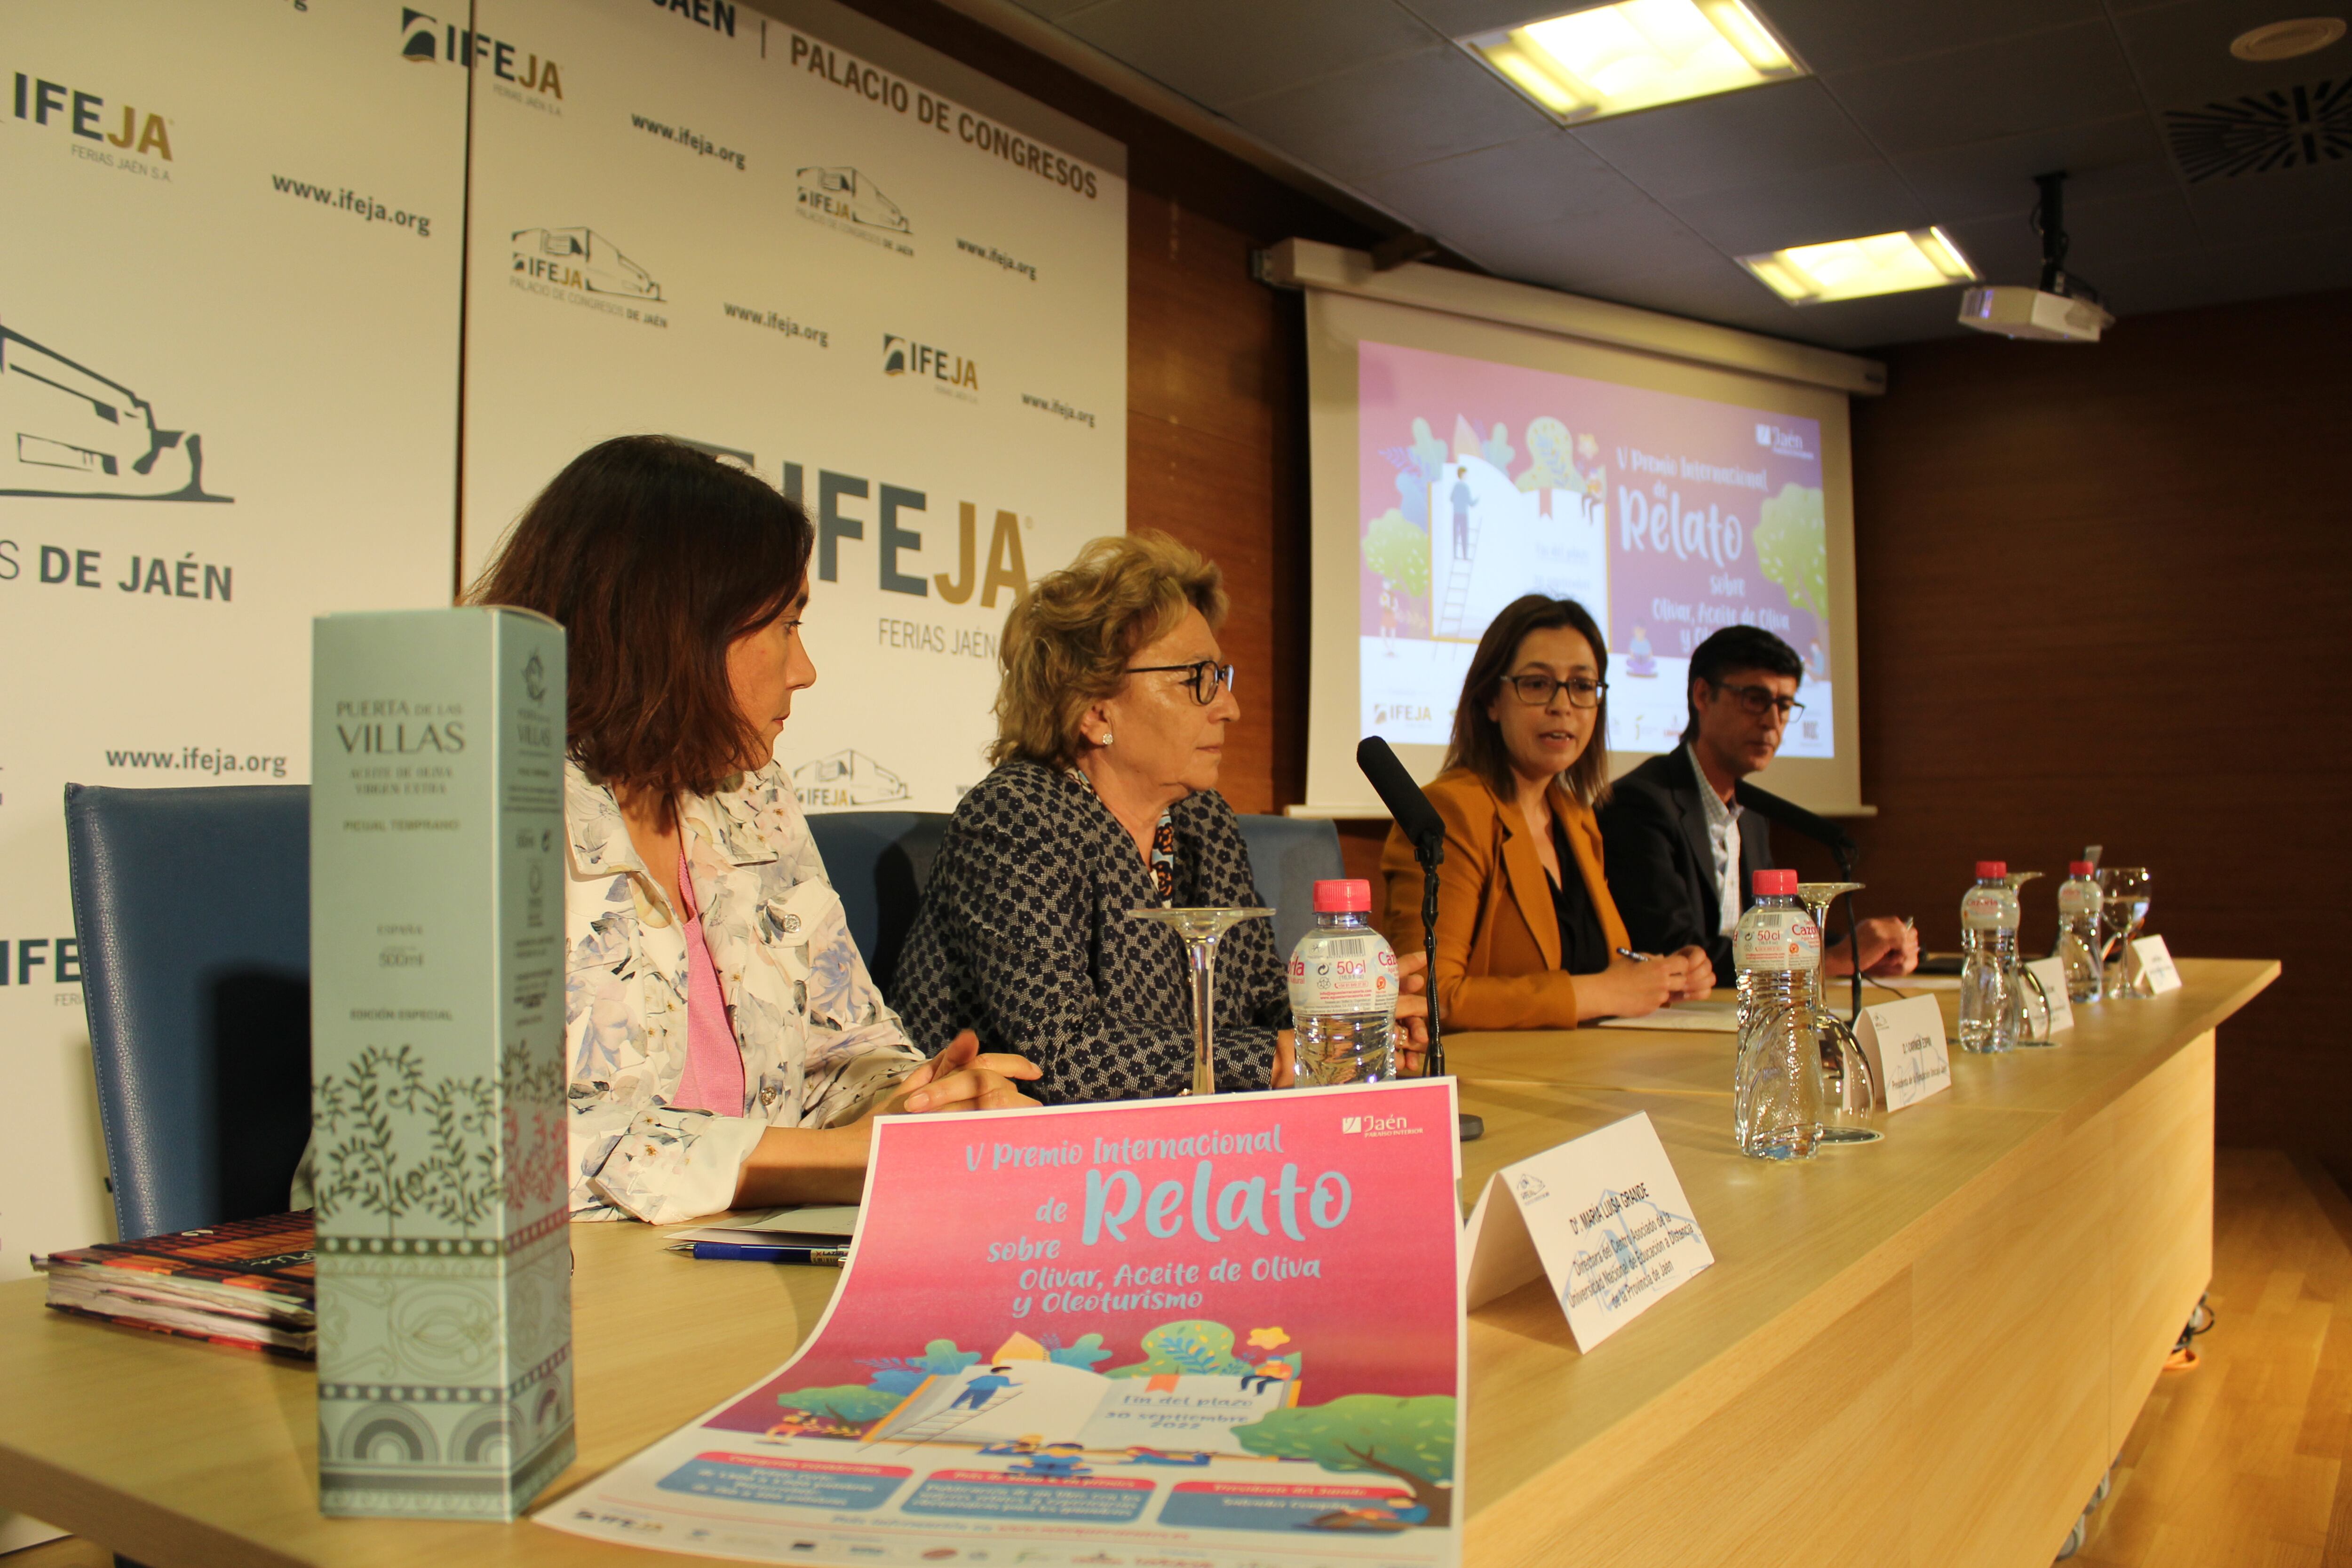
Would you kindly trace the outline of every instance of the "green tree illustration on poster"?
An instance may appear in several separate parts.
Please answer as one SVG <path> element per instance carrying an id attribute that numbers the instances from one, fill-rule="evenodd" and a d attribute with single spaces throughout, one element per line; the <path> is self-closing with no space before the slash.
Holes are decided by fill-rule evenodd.
<path id="1" fill-rule="evenodd" d="M 1233 1429 L 1233 1436 L 1247 1452 L 1267 1457 L 1310 1459 L 1333 1471 L 1371 1471 L 1394 1477 L 1411 1487 L 1415 1502 L 1426 1510 L 1430 1525 L 1450 1522 L 1451 1483 L 1455 1447 L 1456 1405 L 1454 1397 L 1440 1395 L 1411 1397 L 1350 1394 L 1323 1405 L 1279 1409 Z"/>
<path id="2" fill-rule="evenodd" d="M 1233 1356 L 1234 1336 L 1231 1327 L 1210 1321 L 1192 1320 L 1161 1324 L 1143 1335 L 1139 1344 L 1146 1359 L 1142 1362 L 1113 1369 L 1104 1375 L 1118 1378 L 1150 1377 L 1159 1375 L 1243 1374 L 1251 1371 L 1250 1364 Z"/>
<path id="3" fill-rule="evenodd" d="M 855 1384 L 803 1389 L 776 1395 L 779 1405 L 811 1415 L 861 1426 L 878 1420 L 897 1405 L 904 1396 L 870 1386 Z"/>
<path id="4" fill-rule="evenodd" d="M 1363 538 L 1362 554 L 1365 566 L 1384 579 L 1393 591 L 1411 597 L 1424 597 L 1429 591 L 1430 549 L 1429 535 L 1393 508 L 1373 521 Z"/>
<path id="5" fill-rule="evenodd" d="M 1827 619 L 1826 548 L 1823 493 L 1820 489 L 1788 484 L 1775 496 L 1764 501 L 1754 538 L 1758 564 L 1764 575 L 1782 587 L 1791 606 Z"/>

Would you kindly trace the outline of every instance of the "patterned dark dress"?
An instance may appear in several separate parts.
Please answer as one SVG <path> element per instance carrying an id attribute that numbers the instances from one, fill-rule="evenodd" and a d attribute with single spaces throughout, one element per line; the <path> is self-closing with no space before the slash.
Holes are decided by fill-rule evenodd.
<path id="1" fill-rule="evenodd" d="M 1177 1095 L 1191 1084 L 1191 987 L 1180 938 L 1158 922 L 1128 919 L 1126 910 L 1164 901 L 1134 840 L 1083 781 L 1034 763 L 1011 762 L 997 768 L 958 805 L 926 887 L 923 904 L 900 961 L 893 999 L 912 1041 L 934 1054 L 963 1026 L 976 1030 L 983 1050 L 1018 1053 L 1039 1064 L 1045 1075 L 1028 1092 L 1048 1104 Z M 1216 1062 L 1219 1090 L 1269 1089 L 1275 1033 L 1290 1024 L 1286 986 L 1268 920 L 1242 922 L 1221 940 L 1216 966 Z M 1178 803 L 1170 813 L 1176 837 L 1173 903 L 1181 907 L 1259 903 L 1235 814 L 1218 794 L 1207 791 Z"/>

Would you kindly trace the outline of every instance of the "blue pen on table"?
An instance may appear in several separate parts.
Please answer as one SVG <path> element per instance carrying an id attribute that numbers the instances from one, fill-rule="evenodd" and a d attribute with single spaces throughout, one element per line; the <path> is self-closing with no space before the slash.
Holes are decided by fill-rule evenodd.
<path id="1" fill-rule="evenodd" d="M 1653 961 L 1656 956 L 1624 947 L 1620 947 L 1614 950 L 1618 955 L 1636 963 L 1644 963 Z"/>
<path id="2" fill-rule="evenodd" d="M 698 1260 L 735 1260 L 816 1265 L 839 1268 L 845 1264 L 850 1249 L 845 1247 L 814 1247 L 697 1241 L 690 1244 L 691 1256 Z"/>

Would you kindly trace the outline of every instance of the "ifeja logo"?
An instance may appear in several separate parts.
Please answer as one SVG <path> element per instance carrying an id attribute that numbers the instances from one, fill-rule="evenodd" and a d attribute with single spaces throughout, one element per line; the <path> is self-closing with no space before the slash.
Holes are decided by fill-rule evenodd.
<path id="1" fill-rule="evenodd" d="M 588 294 L 626 297 L 658 302 L 664 299 L 659 283 L 643 268 L 625 257 L 611 240 L 584 226 L 525 228 L 512 232 L 511 271 L 536 281 Z"/>
<path id="2" fill-rule="evenodd" d="M 883 350 L 883 373 L 889 376 L 912 375 L 929 377 L 976 394 L 980 389 L 976 361 L 905 337 L 885 333 Z"/>
<path id="3" fill-rule="evenodd" d="M 414 63 L 446 62 L 466 66 L 470 61 L 488 62 L 494 76 L 519 88 L 559 100 L 563 97 L 559 64 L 475 30 L 444 23 L 431 14 L 404 6 L 399 13 L 400 57 Z"/>
<path id="4" fill-rule="evenodd" d="M 126 103 L 121 110 L 119 127 L 101 95 L 19 72 L 14 75 L 13 117 L 44 128 L 54 123 L 79 138 L 107 144 L 139 156 L 153 155 L 165 163 L 173 161 L 167 120 L 161 112 L 142 111 Z"/>
<path id="5" fill-rule="evenodd" d="M 856 749 L 845 749 L 815 760 L 793 771 L 795 798 L 803 808 L 844 808 L 869 806 L 908 798 L 910 790 L 902 777 Z"/>

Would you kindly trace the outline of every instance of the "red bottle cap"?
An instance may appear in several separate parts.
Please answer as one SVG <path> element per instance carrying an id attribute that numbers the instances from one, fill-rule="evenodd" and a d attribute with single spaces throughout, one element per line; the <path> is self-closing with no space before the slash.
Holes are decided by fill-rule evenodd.
<path id="1" fill-rule="evenodd" d="M 2006 878 L 2008 870 L 2007 862 L 2000 860 L 1981 860 L 1976 863 L 1976 876 L 1980 879 L 1995 879 Z"/>
<path id="2" fill-rule="evenodd" d="M 2071 878 L 2087 878 L 2094 875 L 2094 868 L 2091 862 L 2081 860 L 2069 862 L 2068 871 Z"/>
<path id="3" fill-rule="evenodd" d="M 1317 880 L 1314 885 L 1313 906 L 1315 912 L 1369 912 L 1370 901 L 1370 886 L 1368 879 L 1359 879 Z"/>
<path id="4" fill-rule="evenodd" d="M 1783 868 L 1758 869 L 1752 873 L 1752 889 L 1756 897 L 1795 896 L 1798 890 L 1798 875 L 1795 870 Z"/>

